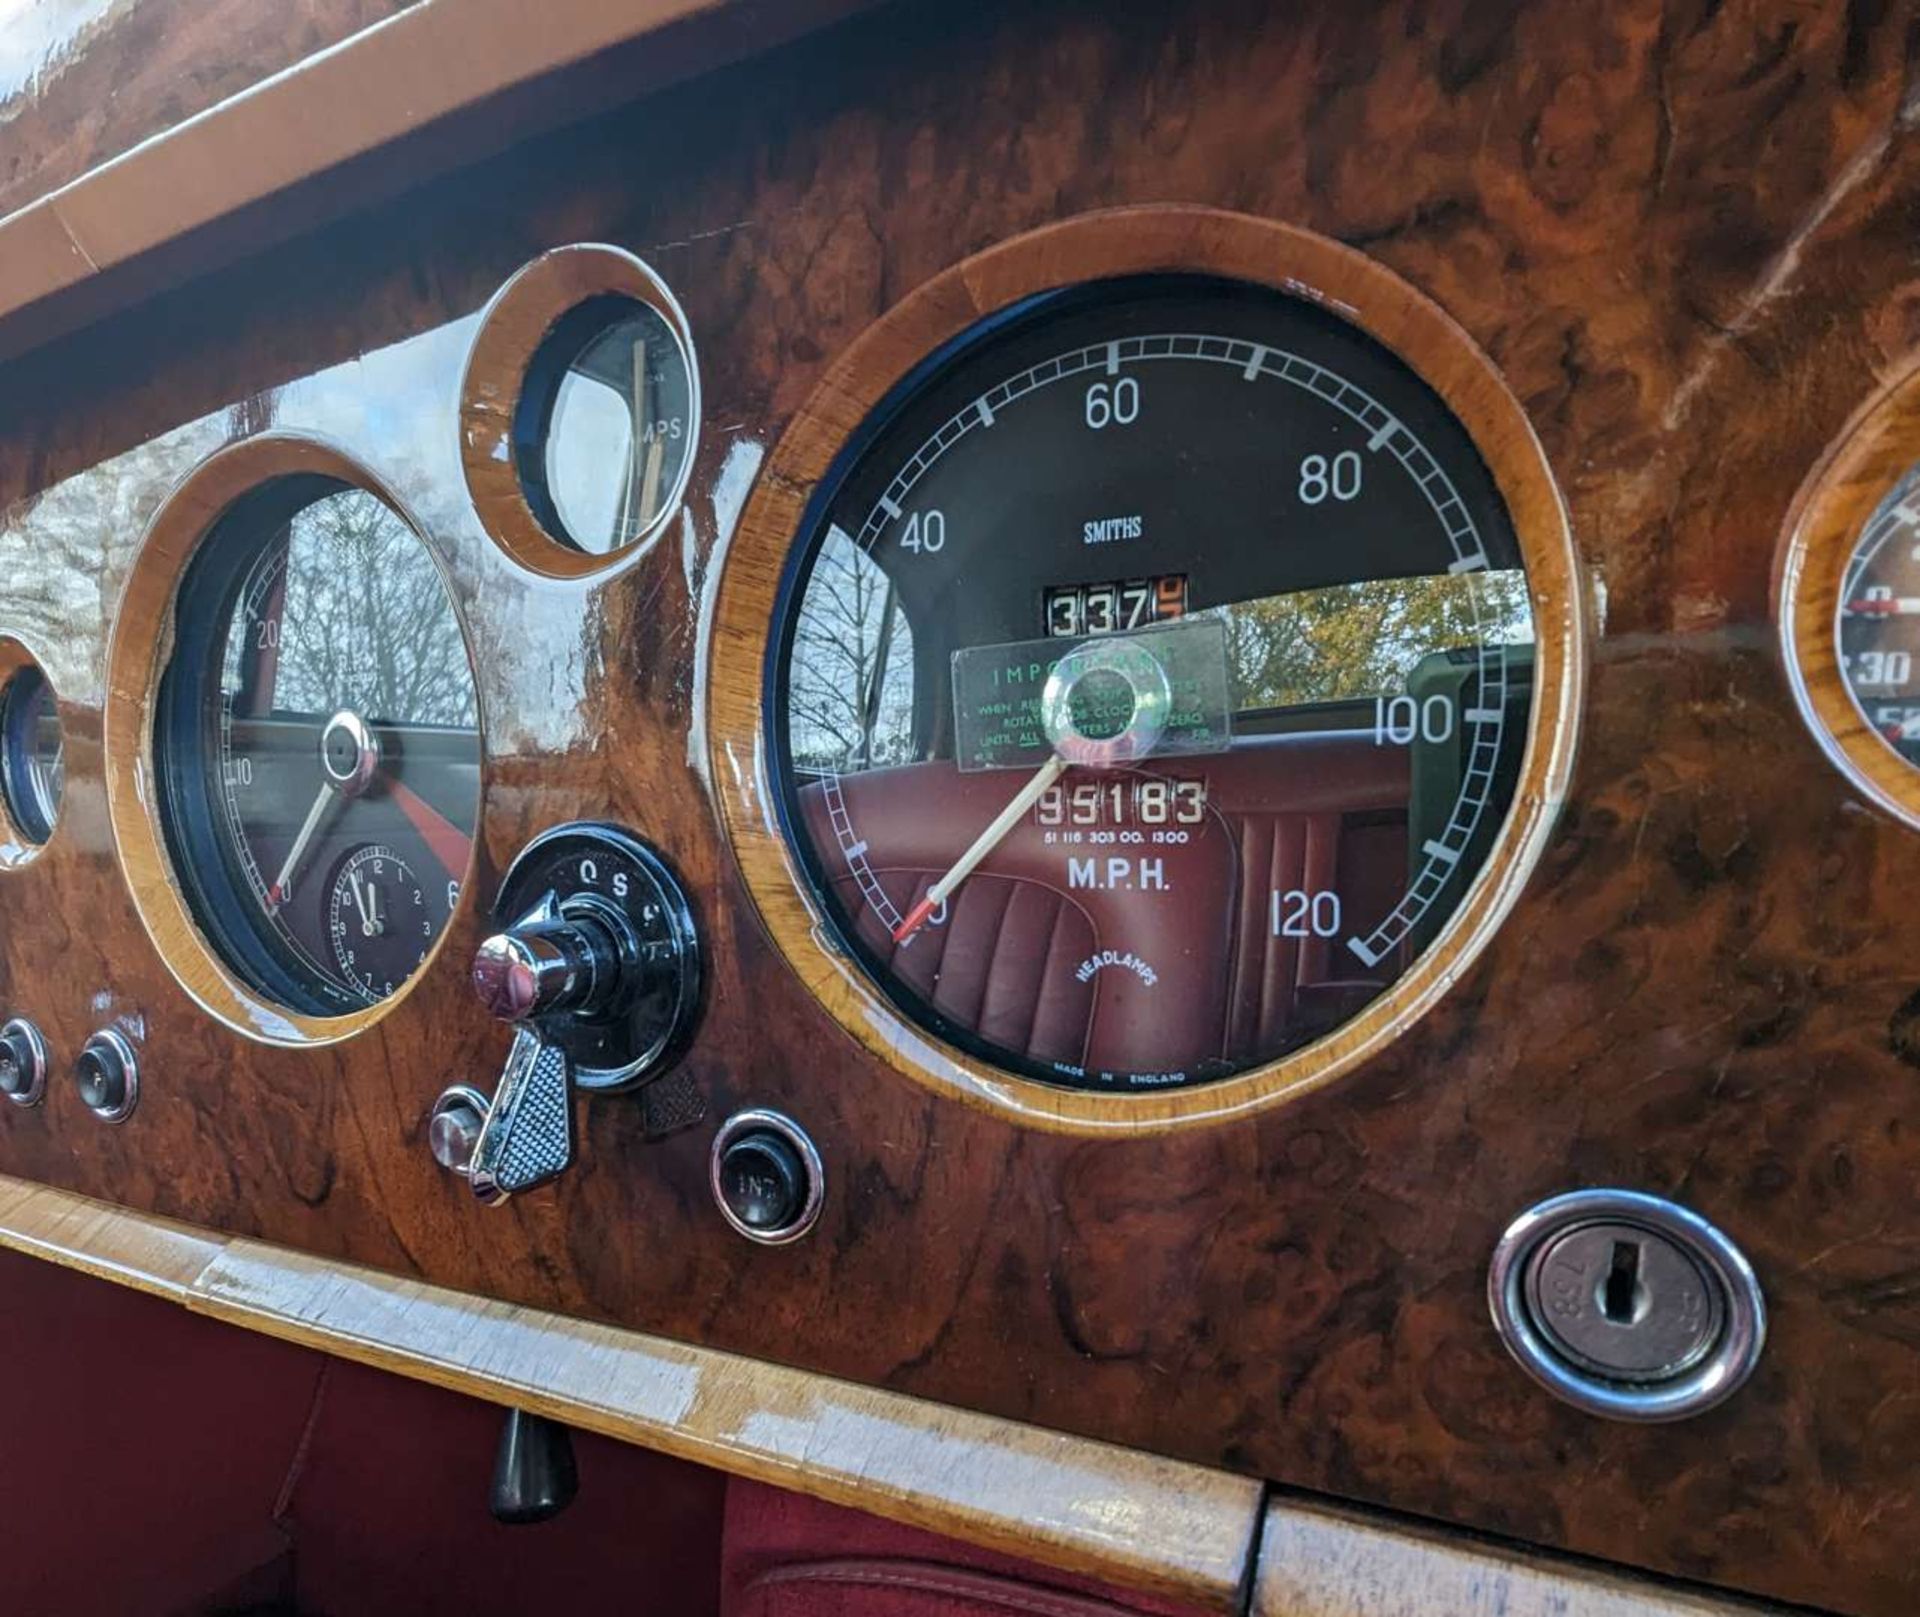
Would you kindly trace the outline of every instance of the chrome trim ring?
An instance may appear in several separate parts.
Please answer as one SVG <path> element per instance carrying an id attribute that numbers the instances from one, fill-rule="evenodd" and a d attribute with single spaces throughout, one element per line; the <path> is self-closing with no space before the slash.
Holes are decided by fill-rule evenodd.
<path id="1" fill-rule="evenodd" d="M 1525 1211 L 1508 1226 L 1495 1249 L 1487 1283 L 1489 1308 L 1497 1332 L 1522 1369 L 1546 1390 L 1582 1411 L 1604 1418 L 1639 1423 L 1671 1422 L 1697 1415 L 1725 1401 L 1751 1377 L 1768 1334 L 1765 1302 L 1754 1268 L 1730 1238 L 1705 1218 L 1664 1198 L 1620 1188 L 1592 1188 L 1552 1197 Z M 1671 1241 L 1695 1261 L 1721 1293 L 1725 1318 L 1714 1344 L 1685 1371 L 1666 1380 L 1635 1383 L 1613 1380 L 1572 1363 L 1537 1326 L 1525 1296 L 1525 1278 L 1530 1259 L 1552 1237 L 1593 1222 L 1625 1222 Z"/>
<path id="2" fill-rule="evenodd" d="M 709 1156 L 709 1184 L 716 1205 L 730 1227 L 742 1236 L 761 1245 L 778 1246 L 789 1244 L 806 1235 L 817 1221 L 825 1201 L 826 1183 L 823 1159 L 805 1130 L 785 1114 L 772 1110 L 758 1109 L 737 1113 L 727 1119 L 715 1136 Z M 738 1218 L 728 1205 L 723 1192 L 722 1163 L 727 1148 L 743 1135 L 757 1131 L 771 1132 L 781 1137 L 797 1152 L 809 1177 L 806 1197 L 798 1216 L 788 1224 L 776 1229 L 756 1229 Z"/>

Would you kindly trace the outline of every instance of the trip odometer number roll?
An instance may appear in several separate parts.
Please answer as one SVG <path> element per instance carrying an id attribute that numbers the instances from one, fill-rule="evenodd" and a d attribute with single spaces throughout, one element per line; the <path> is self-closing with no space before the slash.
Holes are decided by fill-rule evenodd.
<path id="1" fill-rule="evenodd" d="M 158 687 L 154 740 L 164 833 L 190 909 L 217 953 L 244 982 L 280 1005 L 308 1016 L 344 1015 L 390 997 L 423 965 L 457 904 L 471 848 L 479 794 L 479 741 L 473 671 L 451 598 L 434 558 L 404 518 L 372 491 L 316 474 L 267 482 L 231 506 L 200 544 L 180 579 L 173 650 Z"/>
<path id="2" fill-rule="evenodd" d="M 1468 431 L 1420 376 L 1364 331 L 1313 303 L 1267 288 L 1190 274 L 1099 282 L 1020 303 L 935 355 L 883 401 L 820 485 L 797 541 L 769 652 L 766 712 L 786 829 L 819 909 L 868 976 L 907 1018 L 1004 1071 L 1063 1086 L 1133 1091 L 1206 1083 L 1275 1060 L 1337 1029 L 1398 981 L 1458 910 L 1511 807 L 1533 706 L 1534 623 L 1523 553 L 1498 487 Z"/>

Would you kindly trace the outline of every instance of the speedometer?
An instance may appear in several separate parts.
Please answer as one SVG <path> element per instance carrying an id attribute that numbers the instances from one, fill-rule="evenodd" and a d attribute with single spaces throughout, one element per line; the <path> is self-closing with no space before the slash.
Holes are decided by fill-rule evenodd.
<path id="1" fill-rule="evenodd" d="M 1198 1085 L 1263 1066 L 1335 1033 L 1392 990 L 1457 917 L 1480 882 L 1515 802 L 1543 671 L 1528 553 L 1475 435 L 1415 370 L 1361 327 L 1308 298 L 1216 274 L 1155 273 L 1099 280 L 1018 300 L 940 349 L 882 399 L 819 481 L 790 554 L 763 685 L 765 731 L 784 832 L 826 933 L 904 1019 L 973 1062 L 1061 1087 L 1131 1092 Z M 1550 681 L 1557 723 L 1562 716 L 1564 575 L 1554 576 Z"/>

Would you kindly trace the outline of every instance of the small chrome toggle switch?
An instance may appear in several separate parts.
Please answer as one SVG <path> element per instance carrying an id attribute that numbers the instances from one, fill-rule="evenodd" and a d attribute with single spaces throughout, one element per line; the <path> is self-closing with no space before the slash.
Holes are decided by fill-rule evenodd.
<path id="1" fill-rule="evenodd" d="M 470 969 L 474 992 L 489 1014 L 515 1027 L 514 1041 L 492 1099 L 467 1085 L 454 1085 L 439 1096 L 428 1122 L 429 1148 L 440 1165 L 468 1179 L 476 1198 L 491 1206 L 549 1181 L 568 1168 L 574 1153 L 573 1091 L 605 1092 L 637 1088 L 666 1070 L 685 1046 L 699 999 L 698 951 L 689 906 L 666 864 L 630 834 L 610 826 L 573 823 L 545 833 L 529 844 L 506 874 L 494 914 L 513 919 L 479 946 Z"/>
<path id="2" fill-rule="evenodd" d="M 490 1104 L 488 1097 L 474 1086 L 456 1083 L 439 1096 L 429 1117 L 427 1133 L 431 1155 L 441 1167 L 462 1177 L 469 1176 L 474 1150 Z"/>
<path id="3" fill-rule="evenodd" d="M 1701 1413 L 1726 1399 L 1750 1377 L 1764 1346 L 1767 1314 L 1757 1279 L 1743 1254 L 1725 1234 L 1698 1214 L 1662 1198 L 1623 1189 L 1591 1189 L 1550 1198 L 1515 1219 L 1496 1248 L 1488 1282 L 1489 1305 L 1500 1336 L 1525 1371 L 1549 1391 L 1591 1414 L 1634 1422 L 1671 1421 Z"/>

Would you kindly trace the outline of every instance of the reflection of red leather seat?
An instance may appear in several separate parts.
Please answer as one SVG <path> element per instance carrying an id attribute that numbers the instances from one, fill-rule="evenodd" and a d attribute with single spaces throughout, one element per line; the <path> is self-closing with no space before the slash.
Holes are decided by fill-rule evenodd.
<path id="1" fill-rule="evenodd" d="M 1339 939 L 1276 937 L 1271 921 L 1274 892 L 1333 890 L 1352 925 L 1370 925 L 1390 908 L 1406 879 L 1407 754 L 1350 734 L 1250 738 L 1220 755 L 1174 759 L 1144 773 L 1208 781 L 1208 817 L 1179 840 L 1100 841 L 1026 817 L 955 894 L 943 921 L 897 947 L 888 932 L 1003 806 L 1023 780 L 1015 771 L 960 772 L 945 761 L 840 776 L 838 817 L 820 785 L 803 793 L 803 812 L 829 867 L 845 870 L 834 885 L 866 944 L 944 1016 L 1032 1059 L 1100 1071 L 1171 1075 L 1223 1057 L 1238 1063 L 1299 1041 L 1378 989 L 1396 967 L 1384 961 L 1373 978 L 1345 976 Z M 1065 784 L 1115 777 L 1069 772 Z"/>

